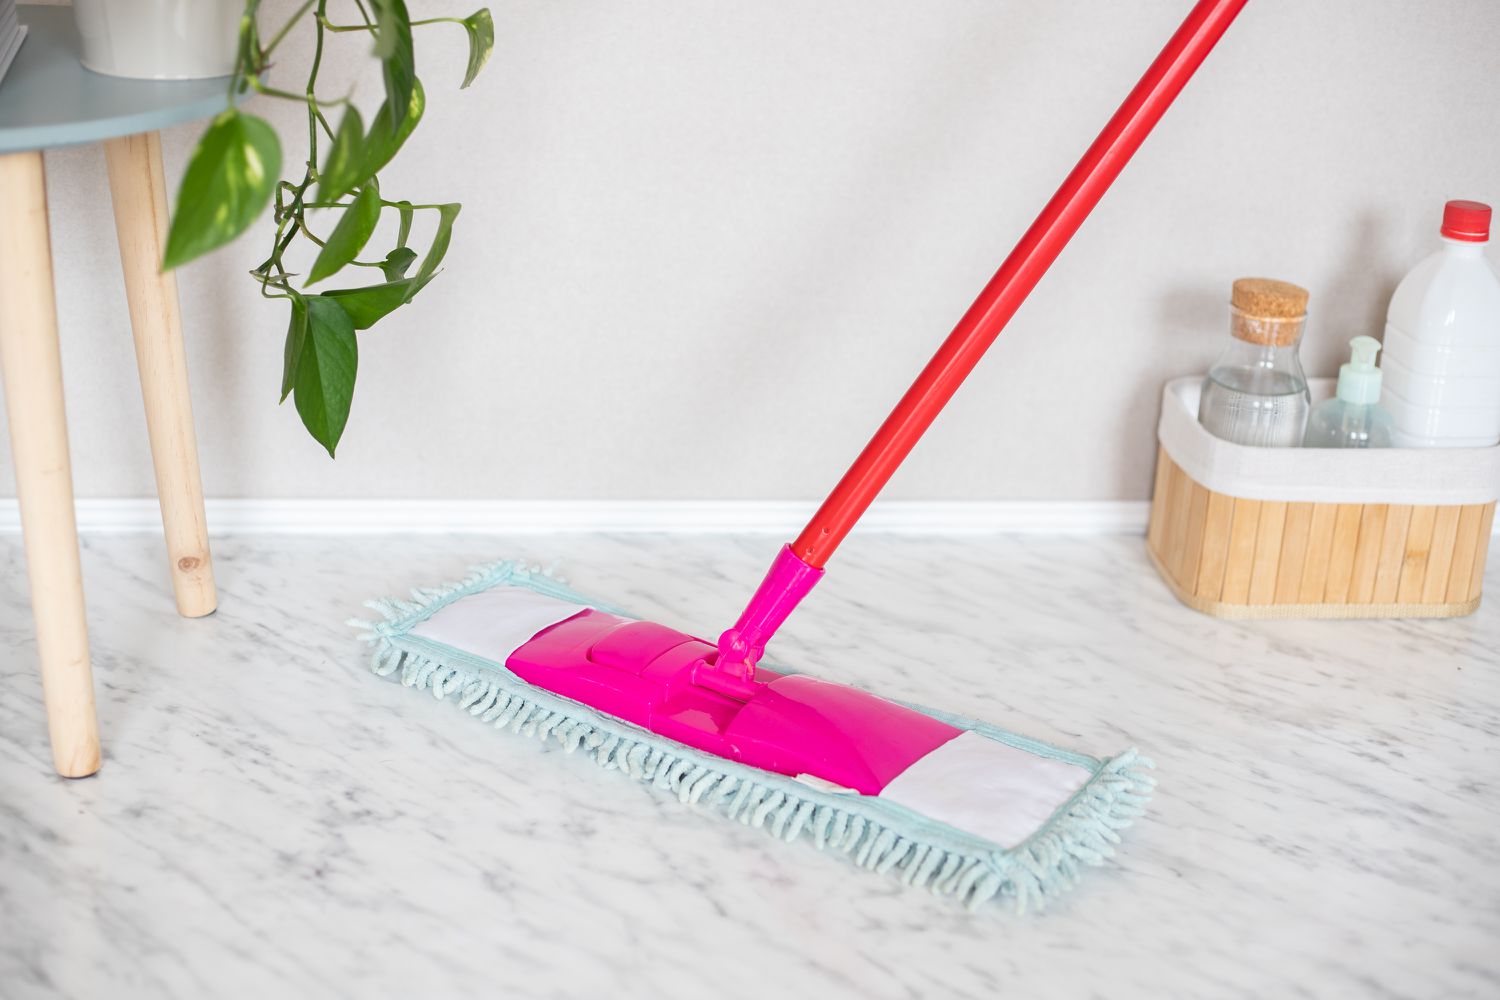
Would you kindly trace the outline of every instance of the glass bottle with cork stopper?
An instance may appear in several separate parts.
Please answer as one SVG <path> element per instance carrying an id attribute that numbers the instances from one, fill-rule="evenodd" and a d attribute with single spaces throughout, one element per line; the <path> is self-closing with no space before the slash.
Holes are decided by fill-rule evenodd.
<path id="1" fill-rule="evenodd" d="M 1233 283 L 1230 316 L 1231 341 L 1205 378 L 1199 404 L 1199 422 L 1217 437 L 1244 445 L 1268 447 L 1295 447 L 1302 443 L 1310 408 L 1310 395 L 1297 351 L 1306 321 L 1309 291 L 1290 282 L 1261 278 L 1241 278 Z"/>

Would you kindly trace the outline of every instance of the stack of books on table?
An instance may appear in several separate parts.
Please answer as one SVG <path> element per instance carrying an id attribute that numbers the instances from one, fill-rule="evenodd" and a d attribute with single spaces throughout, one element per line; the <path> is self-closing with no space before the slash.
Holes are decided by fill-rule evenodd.
<path id="1" fill-rule="evenodd" d="M 19 24 L 16 13 L 14 0 L 0 0 L 0 81 L 3 81 L 5 74 L 21 45 L 26 33 L 26 27 Z"/>

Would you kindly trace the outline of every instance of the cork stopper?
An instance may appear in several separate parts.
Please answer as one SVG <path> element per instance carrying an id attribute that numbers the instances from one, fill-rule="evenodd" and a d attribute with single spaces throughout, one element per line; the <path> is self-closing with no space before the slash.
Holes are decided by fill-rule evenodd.
<path id="1" fill-rule="evenodd" d="M 1264 278 L 1241 278 L 1233 282 L 1231 302 L 1232 308 L 1231 332 L 1233 336 L 1251 343 L 1282 347 L 1295 345 L 1300 338 L 1305 320 L 1309 295 L 1306 289 L 1288 282 Z"/>

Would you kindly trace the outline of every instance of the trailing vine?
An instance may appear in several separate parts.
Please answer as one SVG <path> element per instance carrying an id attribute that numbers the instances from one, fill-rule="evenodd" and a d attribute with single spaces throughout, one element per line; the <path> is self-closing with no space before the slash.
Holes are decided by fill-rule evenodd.
<path id="1" fill-rule="evenodd" d="M 357 335 L 415 297 L 435 277 L 449 245 L 461 205 L 389 199 L 382 193 L 377 175 L 403 147 L 423 116 L 427 100 L 415 67 L 413 28 L 437 24 L 462 25 L 470 42 L 463 88 L 467 88 L 485 65 L 493 46 L 493 21 L 486 7 L 464 18 L 440 17 L 412 21 L 405 0 L 350 0 L 351 24 L 329 18 L 329 0 L 305 0 L 267 40 L 258 29 L 261 0 L 248 0 L 240 24 L 236 66 L 230 81 L 228 106 L 206 129 L 191 157 L 179 190 L 162 267 L 172 269 L 227 243 L 248 229 L 270 204 L 274 227 L 269 255 L 249 272 L 264 297 L 287 300 L 290 315 L 284 348 L 281 401 L 290 395 L 307 431 L 333 455 L 348 421 L 358 361 Z M 385 100 L 367 126 L 350 97 L 327 98 L 318 93 L 325 43 L 346 32 L 373 39 L 373 57 L 381 62 Z M 306 106 L 307 151 L 300 179 L 281 179 L 282 147 L 274 129 L 265 119 L 239 111 L 238 101 L 250 92 Z M 313 54 L 302 94 L 272 86 L 267 81 L 274 54 L 294 29 L 310 20 L 314 37 Z M 397 215 L 396 245 L 376 259 L 364 252 L 381 219 L 389 211 Z M 312 291 L 307 289 L 355 267 L 379 272 L 380 281 Z M 287 253 L 300 238 L 319 248 L 305 278 L 287 269 Z M 416 214 L 431 213 L 436 221 L 424 255 L 408 244 Z M 312 211 L 338 214 L 326 236 L 315 232 L 308 218 Z M 328 118 L 333 109 L 341 109 L 336 129 Z"/>

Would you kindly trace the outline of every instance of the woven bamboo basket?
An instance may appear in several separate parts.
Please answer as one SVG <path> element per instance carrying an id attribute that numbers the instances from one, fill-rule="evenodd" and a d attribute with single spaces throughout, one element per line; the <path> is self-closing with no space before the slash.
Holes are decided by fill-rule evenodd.
<path id="1" fill-rule="evenodd" d="M 1200 377 L 1171 381 L 1165 390 L 1147 546 L 1154 564 L 1176 596 L 1193 609 L 1223 618 L 1363 618 L 1448 617 L 1468 614 L 1478 608 L 1500 482 L 1500 448 L 1342 450 L 1249 448 L 1216 439 L 1196 422 Z M 1312 380 L 1314 400 L 1331 395 L 1332 380 Z"/>

